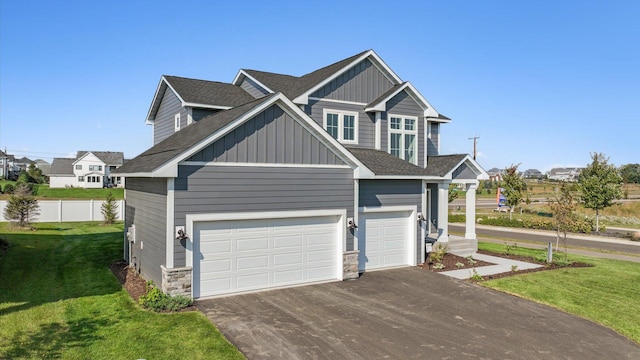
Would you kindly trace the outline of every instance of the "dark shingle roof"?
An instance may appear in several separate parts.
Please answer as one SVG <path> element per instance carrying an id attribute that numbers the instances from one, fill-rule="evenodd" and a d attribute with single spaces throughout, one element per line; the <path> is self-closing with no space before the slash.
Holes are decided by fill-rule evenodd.
<path id="1" fill-rule="evenodd" d="M 376 175 L 401 176 L 425 176 L 425 169 L 405 161 L 384 151 L 372 149 L 364 148 L 346 147 L 353 155 Z"/>
<path id="2" fill-rule="evenodd" d="M 367 50 L 312 72 L 299 77 L 274 73 L 244 69 L 245 72 L 275 92 L 281 92 L 286 96 L 291 99 L 295 98 L 331 76 L 368 51 Z"/>
<path id="3" fill-rule="evenodd" d="M 427 160 L 428 165 L 426 169 L 420 167 L 398 158 L 384 151 L 364 148 L 346 147 L 352 154 L 376 175 L 397 176 L 431 176 L 440 177 L 444 176 L 455 169 L 455 167 L 468 155 L 464 154 L 433 156 L 429 156 Z"/>
<path id="4" fill-rule="evenodd" d="M 192 103 L 216 106 L 220 106 L 235 107 L 255 99 L 251 95 L 238 86 L 226 83 L 186 78 L 182 77 L 164 75 L 164 77 L 172 87 L 185 102 Z"/>
<path id="5" fill-rule="evenodd" d="M 51 176 L 60 175 L 74 175 L 73 168 L 73 162 L 77 159 L 67 158 L 54 158 L 52 162 L 50 171 L 49 172 Z"/>
<path id="6" fill-rule="evenodd" d="M 178 156 L 183 152 L 216 132 L 226 125 L 277 94 L 257 99 L 240 106 L 214 114 L 208 116 L 173 134 L 167 138 L 118 168 L 113 173 L 123 174 L 132 173 L 144 173 L 151 172 Z"/>
<path id="7" fill-rule="evenodd" d="M 76 156 L 76 160 L 78 159 L 87 153 L 90 152 L 97 157 L 102 161 L 108 166 L 121 166 L 124 162 L 124 157 L 123 152 L 98 151 L 78 151 Z"/>
<path id="8" fill-rule="evenodd" d="M 406 84 L 406 82 L 401 83 L 403 84 L 397 84 L 393 86 L 388 90 L 370 103 L 365 106 L 365 108 L 373 107 L 379 103 L 384 100 L 390 95 Z"/>
<path id="9" fill-rule="evenodd" d="M 454 154 L 450 155 L 430 156 L 427 157 L 427 167 L 425 170 L 427 176 L 443 176 L 455 169 L 455 166 L 459 164 L 467 155 L 465 154 Z"/>

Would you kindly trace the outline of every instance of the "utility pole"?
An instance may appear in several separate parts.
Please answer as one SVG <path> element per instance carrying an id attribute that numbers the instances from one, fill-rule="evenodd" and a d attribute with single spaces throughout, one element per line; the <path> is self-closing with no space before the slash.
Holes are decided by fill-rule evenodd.
<path id="1" fill-rule="evenodd" d="M 474 137 L 467 138 L 470 140 L 473 140 L 473 159 L 476 160 L 477 154 L 477 139 L 479 139 L 479 137 L 478 136 L 474 136 Z"/>

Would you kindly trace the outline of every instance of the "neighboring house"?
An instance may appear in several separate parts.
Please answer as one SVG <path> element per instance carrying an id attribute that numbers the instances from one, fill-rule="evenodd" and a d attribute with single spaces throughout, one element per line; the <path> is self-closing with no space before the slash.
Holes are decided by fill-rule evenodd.
<path id="1" fill-rule="evenodd" d="M 525 171 L 524 171 L 523 175 L 525 179 L 542 179 L 544 176 L 544 174 L 540 171 L 536 169 L 529 169 Z"/>
<path id="2" fill-rule="evenodd" d="M 448 245 L 451 251 L 471 253 L 478 249 L 475 231 L 475 197 L 478 180 L 489 176 L 468 154 L 441 155 L 440 126 L 452 120 L 440 114 L 409 82 L 404 81 L 371 49 L 300 77 L 252 70 L 240 70 L 231 84 L 162 75 L 145 122 L 153 127 L 153 146 L 113 172 L 126 178 L 125 257 L 147 279 L 161 285 L 164 292 L 200 298 L 316 282 L 357 278 L 362 271 L 415 265 L 424 261 L 426 237 Z M 448 236 L 448 189 L 451 182 L 463 184 L 467 193 L 465 237 Z"/>
<path id="3" fill-rule="evenodd" d="M 41 170 L 43 175 L 48 176 L 49 176 L 51 167 L 51 164 L 48 162 L 44 160 L 40 159 L 37 159 L 32 162 L 34 162 L 36 167 Z"/>
<path id="4" fill-rule="evenodd" d="M 14 180 L 16 180 L 19 174 L 20 170 L 20 164 L 16 160 L 14 155 L 7 154 L 6 152 L 0 151 L 0 178 Z"/>
<path id="5" fill-rule="evenodd" d="M 577 180 L 577 177 L 582 168 L 574 167 L 568 168 L 554 168 L 547 172 L 547 177 L 549 180 L 562 181 L 567 181 L 572 182 Z"/>
<path id="6" fill-rule="evenodd" d="M 54 158 L 51 166 L 50 175 L 50 188 L 57 188 L 73 187 L 86 188 L 100 188 L 112 186 L 118 187 L 122 187 L 124 180 L 120 175 L 111 175 L 114 170 L 123 165 L 124 161 L 123 152 L 93 151 L 79 151 L 74 159 L 68 158 Z"/>
<path id="7" fill-rule="evenodd" d="M 497 168 L 493 168 L 489 170 L 488 169 L 487 173 L 490 181 L 502 181 L 502 170 L 501 170 Z"/>

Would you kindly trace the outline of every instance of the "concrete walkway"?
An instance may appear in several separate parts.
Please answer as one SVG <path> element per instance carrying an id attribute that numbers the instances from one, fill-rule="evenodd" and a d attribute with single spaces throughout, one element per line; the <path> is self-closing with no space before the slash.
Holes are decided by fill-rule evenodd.
<path id="1" fill-rule="evenodd" d="M 497 265 L 483 266 L 474 268 L 481 277 L 507 272 L 513 271 L 515 265 L 517 270 L 524 270 L 538 268 L 542 267 L 542 265 L 519 261 L 509 259 L 505 258 L 476 253 L 473 255 L 473 259 L 492 263 Z M 470 279 L 473 275 L 473 269 L 461 269 L 459 270 L 455 270 L 440 272 L 438 273 L 459 279 Z"/>

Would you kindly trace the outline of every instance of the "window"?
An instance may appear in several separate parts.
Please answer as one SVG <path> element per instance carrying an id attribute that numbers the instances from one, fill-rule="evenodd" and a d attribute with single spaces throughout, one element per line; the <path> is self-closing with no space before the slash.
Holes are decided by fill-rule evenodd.
<path id="1" fill-rule="evenodd" d="M 75 167 L 76 170 L 82 170 L 82 165 L 80 164 L 76 164 Z"/>
<path id="2" fill-rule="evenodd" d="M 175 131 L 179 131 L 181 127 L 180 120 L 180 113 L 179 113 L 174 116 L 175 127 Z"/>
<path id="3" fill-rule="evenodd" d="M 84 182 L 84 176 L 78 176 L 78 182 Z"/>
<path id="4" fill-rule="evenodd" d="M 324 110 L 323 114 L 325 130 L 334 138 L 341 142 L 348 143 L 357 143 L 358 141 L 357 137 L 358 123 L 358 113 L 356 112 L 339 111 L 331 110 Z"/>
<path id="5" fill-rule="evenodd" d="M 89 167 L 89 171 L 102 171 L 102 165 L 90 165 Z"/>
<path id="6" fill-rule="evenodd" d="M 389 117 L 389 153 L 414 164 L 417 164 L 417 118 L 391 115 Z"/>

